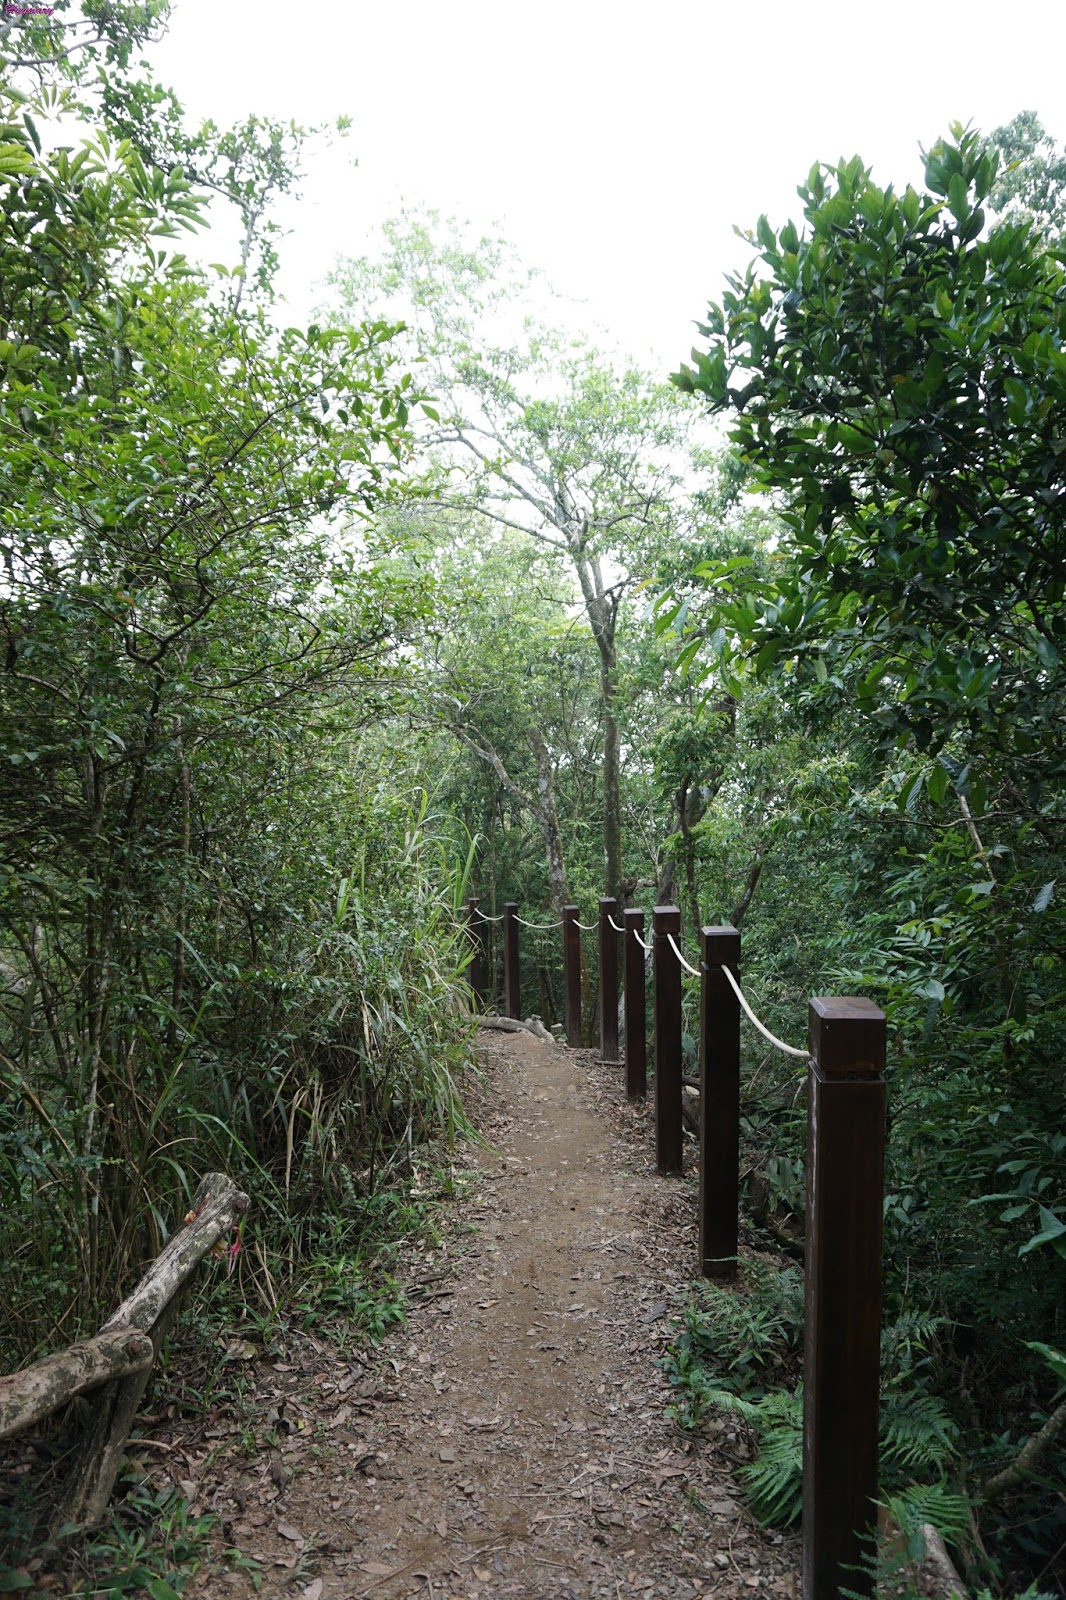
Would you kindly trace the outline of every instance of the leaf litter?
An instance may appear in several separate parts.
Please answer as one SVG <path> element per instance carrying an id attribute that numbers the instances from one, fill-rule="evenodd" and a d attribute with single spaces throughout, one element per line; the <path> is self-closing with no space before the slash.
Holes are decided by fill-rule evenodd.
<path id="1" fill-rule="evenodd" d="M 411 1249 L 409 1322 L 376 1351 L 355 1356 L 310 1335 L 293 1342 L 281 1362 L 239 1352 L 251 1388 L 247 1403 L 263 1420 L 251 1459 L 236 1441 L 203 1449 L 204 1425 L 171 1423 L 192 1466 L 183 1483 L 195 1505 L 219 1515 L 219 1544 L 259 1561 L 258 1592 L 265 1600 L 394 1600 L 419 1594 L 441 1600 L 622 1600 L 693 1600 L 798 1594 L 799 1539 L 760 1528 L 744 1505 L 731 1470 L 740 1440 L 719 1422 L 689 1438 L 667 1414 L 671 1392 L 658 1366 L 695 1267 L 694 1147 L 689 1145 L 687 1179 L 665 1180 L 655 1172 L 647 1112 L 623 1099 L 619 1068 L 525 1034 L 482 1034 L 485 1083 L 476 1110 L 487 1144 L 468 1147 L 457 1162 L 475 1182 L 444 1225 L 446 1239 L 431 1259 Z M 238 1565 L 220 1579 L 227 1597 L 253 1600 L 253 1578 Z M 193 1596 L 219 1593 L 218 1566 L 186 1589 Z"/>

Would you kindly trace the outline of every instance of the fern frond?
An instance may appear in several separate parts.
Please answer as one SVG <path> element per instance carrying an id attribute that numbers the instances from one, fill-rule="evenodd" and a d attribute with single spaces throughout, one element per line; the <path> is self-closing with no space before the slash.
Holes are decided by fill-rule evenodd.
<path id="1" fill-rule="evenodd" d="M 931 1311 L 918 1311 L 908 1310 L 900 1313 L 896 1320 L 883 1329 L 881 1340 L 883 1363 L 886 1368 L 907 1370 L 912 1367 L 915 1352 L 925 1354 L 945 1325 L 945 1318 Z"/>
<path id="2" fill-rule="evenodd" d="M 752 1402 L 725 1389 L 708 1388 L 700 1395 L 704 1405 L 711 1406 L 737 1414 L 744 1420 L 757 1426 L 761 1423 L 761 1409 L 765 1402 Z"/>
<path id="3" fill-rule="evenodd" d="M 971 1529 L 972 1509 L 967 1496 L 948 1487 L 945 1481 L 931 1485 L 911 1484 L 897 1494 L 886 1496 L 884 1503 L 889 1514 L 906 1538 L 909 1546 L 914 1536 L 919 1536 L 923 1524 L 931 1524 L 948 1542 L 955 1542 L 967 1536 Z"/>
<path id="4" fill-rule="evenodd" d="M 1016 1597 L 1016 1600 L 1060 1600 L 1057 1596 L 1042 1591 L 1038 1593 L 1035 1588 L 1031 1587 L 1022 1594 Z M 996 1600 L 989 1589 L 984 1589 L 976 1596 L 974 1600 Z"/>
<path id="5" fill-rule="evenodd" d="M 942 1477 L 955 1454 L 956 1427 L 935 1398 L 919 1390 L 905 1395 L 890 1391 L 883 1403 L 881 1423 L 881 1482 L 886 1489 L 904 1486 L 891 1503 L 901 1528 L 924 1521 L 936 1526 L 947 1538 L 956 1537 L 969 1526 L 969 1503 L 942 1483 L 922 1487 L 910 1482 L 916 1474 L 934 1472 Z M 762 1523 L 785 1527 L 798 1519 L 802 1505 L 803 1391 L 774 1391 L 753 1402 L 723 1388 L 701 1386 L 699 1398 L 702 1409 L 712 1407 L 735 1414 L 758 1430 L 759 1456 L 740 1471 L 752 1510 Z"/>
<path id="6" fill-rule="evenodd" d="M 762 1523 L 786 1527 L 797 1520 L 802 1508 L 802 1465 L 803 1443 L 802 1420 L 802 1395 L 778 1392 L 767 1396 L 757 1406 L 760 1437 L 760 1452 L 757 1460 L 742 1469 L 741 1475 L 745 1483 L 752 1508 Z"/>
<path id="7" fill-rule="evenodd" d="M 912 1477 L 915 1473 L 932 1471 L 943 1474 L 956 1453 L 955 1440 L 958 1428 L 935 1398 L 921 1391 L 902 1394 L 890 1392 L 884 1397 L 881 1419 L 881 1479 L 886 1483 Z"/>

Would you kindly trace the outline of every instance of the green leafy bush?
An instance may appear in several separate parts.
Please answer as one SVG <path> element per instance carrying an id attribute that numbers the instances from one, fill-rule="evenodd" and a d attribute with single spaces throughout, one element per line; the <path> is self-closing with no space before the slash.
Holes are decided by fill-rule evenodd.
<path id="1" fill-rule="evenodd" d="M 778 1526 L 792 1523 L 800 1516 L 802 1496 L 803 1401 L 798 1372 L 802 1344 L 803 1276 L 791 1265 L 777 1271 L 765 1263 L 747 1259 L 742 1287 L 734 1290 L 707 1283 L 698 1285 L 663 1364 L 667 1377 L 681 1392 L 673 1411 L 682 1426 L 695 1429 L 712 1409 L 736 1415 L 751 1428 L 758 1445 L 758 1458 L 739 1469 L 750 1503 L 761 1521 Z M 951 1496 L 942 1479 L 957 1456 L 957 1429 L 937 1399 L 919 1387 L 922 1365 L 920 1354 L 939 1326 L 938 1319 L 911 1314 L 887 1330 L 883 1340 L 884 1371 L 880 1426 L 880 1479 L 883 1492 L 926 1497 L 934 1510 L 940 1494 L 946 1510 Z M 933 1473 L 941 1479 L 939 1489 L 912 1483 L 916 1475 Z"/>

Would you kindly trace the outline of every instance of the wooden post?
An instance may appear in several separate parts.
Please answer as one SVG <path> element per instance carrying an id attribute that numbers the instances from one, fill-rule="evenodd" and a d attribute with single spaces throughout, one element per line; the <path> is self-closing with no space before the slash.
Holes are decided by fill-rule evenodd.
<path id="1" fill-rule="evenodd" d="M 701 1274 L 709 1278 L 734 1279 L 737 1273 L 740 1091 L 740 1006 L 722 970 L 723 965 L 739 976 L 740 933 L 730 925 L 703 927 L 701 933 L 700 1114 L 699 1246 Z"/>
<path id="2" fill-rule="evenodd" d="M 682 1171 L 682 1054 L 681 1031 L 682 968 L 668 940 L 670 935 L 679 941 L 681 922 L 680 910 L 674 906 L 660 906 L 653 909 L 653 942 L 654 1030 L 656 1150 L 657 1169 L 662 1173 L 680 1175 Z"/>
<path id="3" fill-rule="evenodd" d="M 571 904 L 563 906 L 563 925 L 562 930 L 564 977 L 565 1027 L 568 1045 L 578 1049 L 582 1044 L 581 1026 L 581 956 L 580 929 L 578 925 L 580 907 Z"/>
<path id="4" fill-rule="evenodd" d="M 505 902 L 502 908 L 503 916 L 504 995 L 505 1015 L 521 1021 L 521 984 L 519 946 L 519 925 L 517 921 L 518 905 L 514 902 Z"/>
<path id="5" fill-rule="evenodd" d="M 627 1096 L 631 1099 L 645 1097 L 647 1089 L 646 980 L 645 951 L 641 942 L 644 930 L 644 911 L 638 908 L 628 908 L 623 911 L 624 943 L 625 1063 Z"/>
<path id="6" fill-rule="evenodd" d="M 467 904 L 467 928 L 473 951 L 469 969 L 469 983 L 474 999 L 474 1010 L 485 1011 L 487 990 L 488 955 L 487 940 L 488 930 L 490 925 L 481 913 L 478 897 L 471 897 Z"/>
<path id="7" fill-rule="evenodd" d="M 600 1054 L 604 1062 L 617 1063 L 619 1059 L 618 1013 L 618 935 L 611 921 L 617 924 L 618 904 L 617 899 L 609 897 L 600 899 L 599 952 L 600 986 Z"/>
<path id="8" fill-rule="evenodd" d="M 814 998 L 809 1005 L 809 1106 L 807 1189 L 803 1513 L 803 1600 L 826 1600 L 844 1587 L 866 1597 L 874 1595 L 873 1559 L 877 1517 L 879 1380 L 884 1132 L 886 1019 L 876 1004 L 861 998 Z"/>

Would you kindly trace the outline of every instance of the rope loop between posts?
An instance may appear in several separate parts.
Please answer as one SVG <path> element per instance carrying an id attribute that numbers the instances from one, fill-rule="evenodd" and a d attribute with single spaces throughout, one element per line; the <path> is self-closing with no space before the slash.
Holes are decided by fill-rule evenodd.
<path id="1" fill-rule="evenodd" d="M 721 968 L 734 991 L 742 1008 L 755 1027 L 776 1047 L 788 1055 L 805 1060 L 809 1059 L 809 1051 L 789 1045 L 774 1035 L 757 1017 L 746 999 L 736 978 L 730 968 L 723 964 Z"/>
<path id="2" fill-rule="evenodd" d="M 503 913 L 497 916 L 491 916 L 483 912 L 479 907 L 477 914 L 481 921 L 492 923 L 501 923 L 504 919 Z"/>
<path id="3" fill-rule="evenodd" d="M 598 931 L 599 924 L 595 923 L 590 925 L 586 925 L 575 918 L 574 923 L 577 927 L 583 931 L 590 931 L 588 932 Z"/>
<path id="4" fill-rule="evenodd" d="M 685 958 L 672 934 L 668 934 L 667 938 L 682 968 L 689 974 L 693 976 L 700 977 L 701 973 L 700 969 L 693 966 Z"/>
<path id="5" fill-rule="evenodd" d="M 515 914 L 514 920 L 522 926 L 535 931 L 549 931 L 556 930 L 564 925 L 560 922 L 555 922 L 544 924 L 538 924 L 530 922 Z"/>
<path id="6" fill-rule="evenodd" d="M 613 918 L 608 913 L 607 917 L 607 921 L 612 929 L 619 934 L 623 934 L 625 930 L 623 927 L 614 922 Z"/>
<path id="7" fill-rule="evenodd" d="M 634 938 L 644 951 L 646 953 L 650 952 L 652 947 L 650 943 L 645 941 L 637 930 L 633 927 L 632 932 Z"/>

